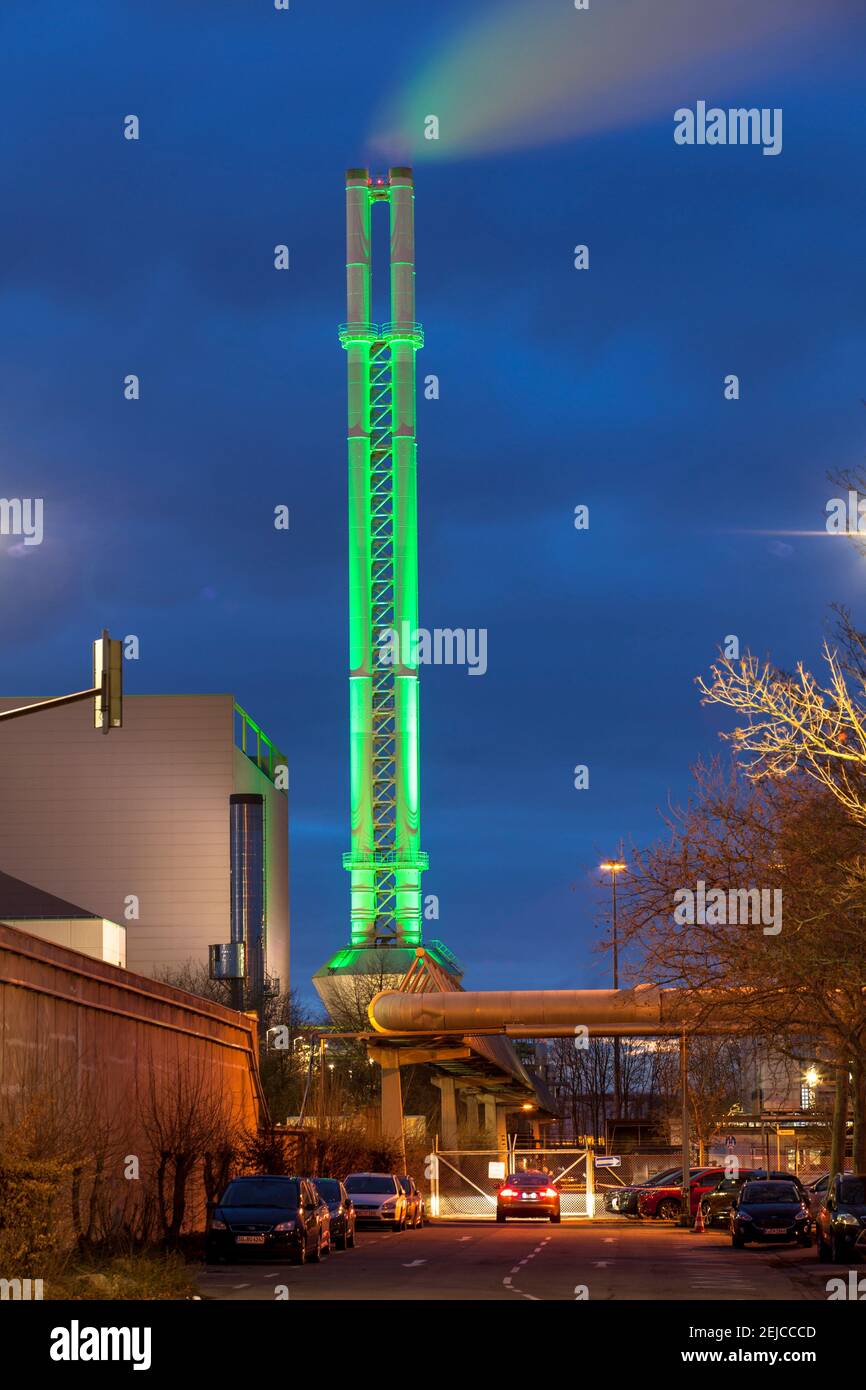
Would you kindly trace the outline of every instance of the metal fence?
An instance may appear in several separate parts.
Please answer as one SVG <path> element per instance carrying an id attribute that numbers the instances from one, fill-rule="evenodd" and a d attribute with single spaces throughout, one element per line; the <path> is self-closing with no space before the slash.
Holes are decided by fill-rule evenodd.
<path id="1" fill-rule="evenodd" d="M 593 1214 L 594 1203 L 592 1163 L 588 1164 L 586 1149 L 512 1149 L 438 1151 L 428 1156 L 426 1176 L 430 1186 L 430 1215 L 442 1218 L 468 1218 L 495 1219 L 497 1193 L 508 1174 L 525 1169 L 539 1170 L 547 1173 L 560 1190 L 562 1218 L 583 1217 Z"/>

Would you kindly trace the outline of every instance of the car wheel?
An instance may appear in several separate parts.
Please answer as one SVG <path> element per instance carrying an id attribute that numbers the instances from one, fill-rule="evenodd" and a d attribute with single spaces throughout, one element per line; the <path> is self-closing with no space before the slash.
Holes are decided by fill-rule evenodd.
<path id="1" fill-rule="evenodd" d="M 657 1219 L 677 1219 L 681 1214 L 681 1202 L 671 1199 L 665 1199 L 659 1203 L 656 1213 Z"/>
<path id="2" fill-rule="evenodd" d="M 307 1258 L 307 1248 L 305 1235 L 303 1235 L 299 1243 L 293 1258 L 295 1263 L 299 1265 L 305 1265 Z"/>
<path id="3" fill-rule="evenodd" d="M 735 1249 L 743 1249 L 746 1243 L 744 1237 L 733 1233 L 732 1238 L 732 1247 Z"/>
<path id="4" fill-rule="evenodd" d="M 323 1244 L 320 1230 L 317 1234 L 316 1246 L 314 1252 L 309 1256 L 310 1262 L 315 1263 L 321 1262 Z"/>
<path id="5" fill-rule="evenodd" d="M 347 1247 L 348 1239 L 347 1228 L 344 1227 L 343 1232 L 336 1237 L 336 1245 L 338 1250 L 345 1250 Z"/>
<path id="6" fill-rule="evenodd" d="M 322 1254 L 330 1255 L 332 1248 L 332 1243 L 330 1231 L 329 1230 L 327 1238 L 322 1247 Z"/>
<path id="7" fill-rule="evenodd" d="M 498 1211 L 496 1213 L 496 1222 L 504 1224 L 506 1220 L 506 1216 L 504 1212 Z"/>
<path id="8" fill-rule="evenodd" d="M 561 1212 L 556 1212 L 558 1213 L 551 1214 L 550 1221 L 554 1224 L 561 1224 Z"/>
<path id="9" fill-rule="evenodd" d="M 828 1262 L 830 1257 L 830 1251 L 819 1230 L 816 1234 L 817 1254 L 819 1262 L 824 1263 Z"/>
<path id="10" fill-rule="evenodd" d="M 353 1226 L 352 1228 L 348 1229 L 345 1237 L 346 1243 L 346 1248 L 355 1248 L 355 1231 Z"/>
<path id="11" fill-rule="evenodd" d="M 843 1244 L 834 1233 L 831 1238 L 830 1253 L 830 1257 L 832 1262 L 837 1264 L 845 1262 L 845 1257 Z"/>
<path id="12" fill-rule="evenodd" d="M 405 1223 L 403 1219 L 396 1221 L 392 1223 L 392 1228 L 395 1234 L 403 1231 Z"/>

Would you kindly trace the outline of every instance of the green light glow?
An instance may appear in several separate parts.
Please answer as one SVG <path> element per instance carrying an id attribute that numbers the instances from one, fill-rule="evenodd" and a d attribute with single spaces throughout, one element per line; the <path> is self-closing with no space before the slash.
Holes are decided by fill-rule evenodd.
<path id="1" fill-rule="evenodd" d="M 378 664 L 380 634 L 408 623 L 413 632 L 418 623 L 415 355 L 424 337 L 415 321 L 413 191 L 411 176 L 394 173 L 388 185 L 373 186 L 356 174 L 347 180 L 347 323 L 340 327 L 340 340 L 347 352 L 349 500 L 350 806 L 351 846 L 343 861 L 351 876 L 351 944 L 366 949 L 386 942 L 403 947 L 421 944 L 421 876 L 428 858 L 420 849 L 419 714 L 417 671 Z M 385 203 L 390 217 L 390 324 L 371 324 L 371 201 Z"/>

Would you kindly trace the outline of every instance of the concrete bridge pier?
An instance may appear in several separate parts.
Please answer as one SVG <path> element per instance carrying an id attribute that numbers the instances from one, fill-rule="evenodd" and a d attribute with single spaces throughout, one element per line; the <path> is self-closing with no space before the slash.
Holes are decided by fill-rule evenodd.
<path id="1" fill-rule="evenodd" d="M 491 1139 L 497 1134 L 497 1109 L 495 1097 L 491 1095 L 482 1093 L 479 1102 L 480 1124 Z"/>
<path id="2" fill-rule="evenodd" d="M 381 1071 L 380 1127 L 382 1138 L 397 1145 L 401 1156 L 402 1171 L 406 1167 L 403 1115 L 402 1090 L 400 1070 L 399 1049 L 392 1047 L 378 1047 L 369 1051 L 371 1058 L 379 1064 Z"/>
<path id="3" fill-rule="evenodd" d="M 439 1145 L 442 1150 L 455 1150 L 458 1146 L 458 1128 L 456 1086 L 454 1078 L 445 1074 L 432 1078 L 440 1093 L 440 1122 Z"/>

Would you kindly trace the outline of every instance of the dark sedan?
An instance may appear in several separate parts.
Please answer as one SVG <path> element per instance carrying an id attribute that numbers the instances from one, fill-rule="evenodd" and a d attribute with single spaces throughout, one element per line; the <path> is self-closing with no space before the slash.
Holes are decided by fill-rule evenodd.
<path id="1" fill-rule="evenodd" d="M 782 1181 L 763 1179 L 747 1181 L 742 1187 L 734 1202 L 730 1217 L 732 1244 L 734 1248 L 742 1248 L 749 1242 L 781 1243 L 794 1241 L 804 1246 L 811 1245 L 811 1220 L 807 1203 L 799 1186 L 790 1180 Z"/>
<path id="2" fill-rule="evenodd" d="M 703 1220 L 707 1227 L 720 1226 L 729 1228 L 731 1211 L 736 1198 L 745 1183 L 753 1177 L 752 1171 L 745 1171 L 734 1177 L 725 1177 L 709 1192 L 704 1195 L 700 1203 Z"/>
<path id="3" fill-rule="evenodd" d="M 798 1190 L 805 1205 L 809 1206 L 808 1193 L 798 1177 L 780 1170 L 776 1171 L 741 1169 L 737 1175 L 723 1178 L 713 1189 L 702 1197 L 700 1206 L 705 1225 L 729 1228 L 731 1209 L 737 1194 L 748 1180 L 762 1180 L 766 1179 L 791 1182 Z"/>
<path id="4" fill-rule="evenodd" d="M 316 1262 L 330 1250 L 330 1226 L 328 1209 L 311 1182 L 305 1179 L 279 1176 L 238 1177 L 230 1183 L 213 1212 L 206 1238 L 206 1258 L 210 1261 L 236 1261 L 242 1258 L 265 1255 L 270 1259 L 283 1256 L 302 1264 L 308 1259 Z"/>
<path id="5" fill-rule="evenodd" d="M 818 1211 L 816 1219 L 816 1234 L 819 1259 L 823 1261 L 844 1262 L 860 1255 L 866 1255 L 866 1174 L 837 1175 L 829 1185 L 827 1193 Z"/>
<path id="6" fill-rule="evenodd" d="M 509 1218 L 520 1217 L 541 1217 L 556 1223 L 561 1222 L 560 1195 L 549 1174 L 532 1169 L 509 1175 L 497 1194 L 496 1221 L 501 1224 Z"/>
<path id="7" fill-rule="evenodd" d="M 336 1179 L 315 1177 L 310 1180 L 329 1210 L 331 1242 L 338 1249 L 344 1250 L 355 1247 L 356 1216 L 354 1206 L 342 1182 Z"/>

